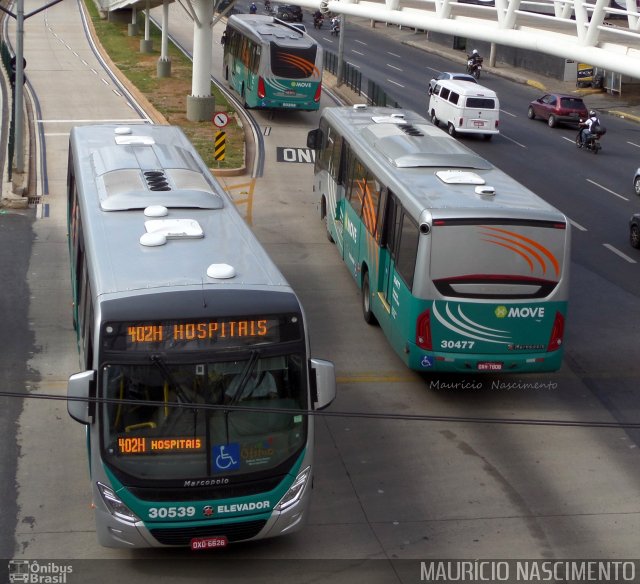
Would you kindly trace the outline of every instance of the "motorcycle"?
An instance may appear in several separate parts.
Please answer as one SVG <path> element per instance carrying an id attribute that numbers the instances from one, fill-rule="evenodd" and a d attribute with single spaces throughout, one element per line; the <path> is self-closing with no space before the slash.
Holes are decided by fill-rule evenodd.
<path id="1" fill-rule="evenodd" d="M 334 36 L 339 36 L 340 32 L 340 25 L 337 21 L 336 23 L 332 23 L 331 30 L 331 35 Z"/>
<path id="2" fill-rule="evenodd" d="M 324 19 L 321 15 L 320 17 L 314 17 L 314 20 L 313 25 L 314 23 L 314 28 L 319 29 L 321 29 L 324 21 Z"/>
<path id="3" fill-rule="evenodd" d="M 479 58 L 477 59 L 468 59 L 467 64 L 467 73 L 471 75 L 476 79 L 480 78 L 482 68 L 483 58 Z"/>
<path id="4" fill-rule="evenodd" d="M 249 10 L 250 14 L 255 15 L 257 12 L 257 7 L 254 2 L 250 6 Z"/>
<path id="5" fill-rule="evenodd" d="M 600 143 L 602 136 L 606 133 L 606 129 L 602 126 L 599 126 L 588 135 L 583 143 L 581 138 L 582 128 L 579 129 L 576 138 L 576 147 L 590 151 L 596 154 L 602 149 L 602 145 Z"/>

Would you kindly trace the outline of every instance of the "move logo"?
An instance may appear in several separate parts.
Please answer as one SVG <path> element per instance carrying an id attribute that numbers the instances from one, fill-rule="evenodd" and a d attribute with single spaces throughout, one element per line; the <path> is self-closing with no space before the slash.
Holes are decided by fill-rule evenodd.
<path id="1" fill-rule="evenodd" d="M 530 318 L 539 319 L 544 318 L 545 312 L 544 306 L 527 307 L 529 306 L 521 307 L 514 307 L 508 308 L 503 305 L 495 307 L 494 313 L 496 317 L 500 319 L 505 318 Z"/>

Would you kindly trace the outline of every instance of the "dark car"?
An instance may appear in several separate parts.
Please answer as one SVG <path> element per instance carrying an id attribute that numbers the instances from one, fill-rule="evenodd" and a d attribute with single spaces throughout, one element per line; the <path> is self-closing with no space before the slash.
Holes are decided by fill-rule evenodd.
<path id="1" fill-rule="evenodd" d="M 640 249 L 640 213 L 636 213 L 632 215 L 629 223 L 630 227 L 630 239 L 629 239 L 631 246 L 635 248 Z"/>
<path id="2" fill-rule="evenodd" d="M 302 22 L 303 18 L 303 14 L 301 6 L 292 5 L 288 5 L 284 4 L 277 7 L 276 16 L 278 18 L 285 21 L 293 21 Z"/>
<path id="3" fill-rule="evenodd" d="M 233 0 L 220 0 L 215 9 L 217 12 L 222 13 L 231 4 Z"/>
<path id="4" fill-rule="evenodd" d="M 527 114 L 529 119 L 533 119 L 537 117 L 545 119 L 550 127 L 556 127 L 558 123 L 579 124 L 580 120 L 588 118 L 588 110 L 581 97 L 568 94 L 549 93 L 530 103 Z"/>
<path id="5" fill-rule="evenodd" d="M 437 82 L 441 80 L 452 80 L 469 81 L 477 84 L 477 80 L 471 75 L 466 73 L 446 72 L 441 72 L 437 77 L 430 80 L 429 85 L 428 92 L 430 96 L 433 91 Z"/>

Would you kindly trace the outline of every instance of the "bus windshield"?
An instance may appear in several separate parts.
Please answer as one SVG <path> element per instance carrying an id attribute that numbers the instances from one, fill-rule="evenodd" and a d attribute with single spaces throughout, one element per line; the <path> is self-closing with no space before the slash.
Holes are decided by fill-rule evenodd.
<path id="1" fill-rule="evenodd" d="M 107 400 L 101 412 L 104 417 L 103 452 L 107 463 L 134 478 L 163 480 L 263 472 L 273 469 L 301 450 L 306 441 L 306 417 L 302 412 L 307 409 L 303 355 L 295 354 L 260 357 L 253 351 L 245 360 L 201 361 L 193 363 L 167 363 L 158 355 L 145 364 L 106 364 L 101 371 L 102 390 Z M 222 406 L 218 408 L 198 407 L 206 404 Z M 285 408 L 288 412 L 271 411 Z"/>

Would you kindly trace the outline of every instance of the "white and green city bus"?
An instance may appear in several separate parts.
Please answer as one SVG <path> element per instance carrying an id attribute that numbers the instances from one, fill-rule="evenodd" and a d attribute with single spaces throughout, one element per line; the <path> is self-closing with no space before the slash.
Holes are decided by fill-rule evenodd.
<path id="1" fill-rule="evenodd" d="M 236 541 L 264 538 L 293 532 L 305 525 L 312 486 L 314 430 L 313 412 L 332 402 L 336 389 L 333 363 L 309 357 L 309 338 L 304 312 L 297 297 L 179 128 L 168 126 L 137 125 L 129 127 L 100 125 L 75 128 L 71 131 L 68 173 L 68 228 L 75 325 L 82 372 L 70 377 L 68 392 L 69 415 L 87 426 L 92 493 L 99 542 L 110 547 L 190 546 L 194 549 L 217 547 Z"/>
<path id="2" fill-rule="evenodd" d="M 570 228 L 565 215 L 416 113 L 398 109 L 361 106 L 324 108 L 318 129 L 310 131 L 307 146 L 316 149 L 314 191 L 318 194 L 329 237 L 335 244 L 361 291 L 363 316 L 368 323 L 378 322 L 398 355 L 410 368 L 421 371 L 478 372 L 535 372 L 556 370 L 561 366 L 569 281 Z"/>
<path id="3" fill-rule="evenodd" d="M 286 109 L 309 111 L 319 110 L 323 64 L 322 48 L 311 36 L 292 25 L 266 15 L 237 14 L 229 17 L 225 35 L 223 69 L 224 78 L 241 97 L 247 108 Z"/>

